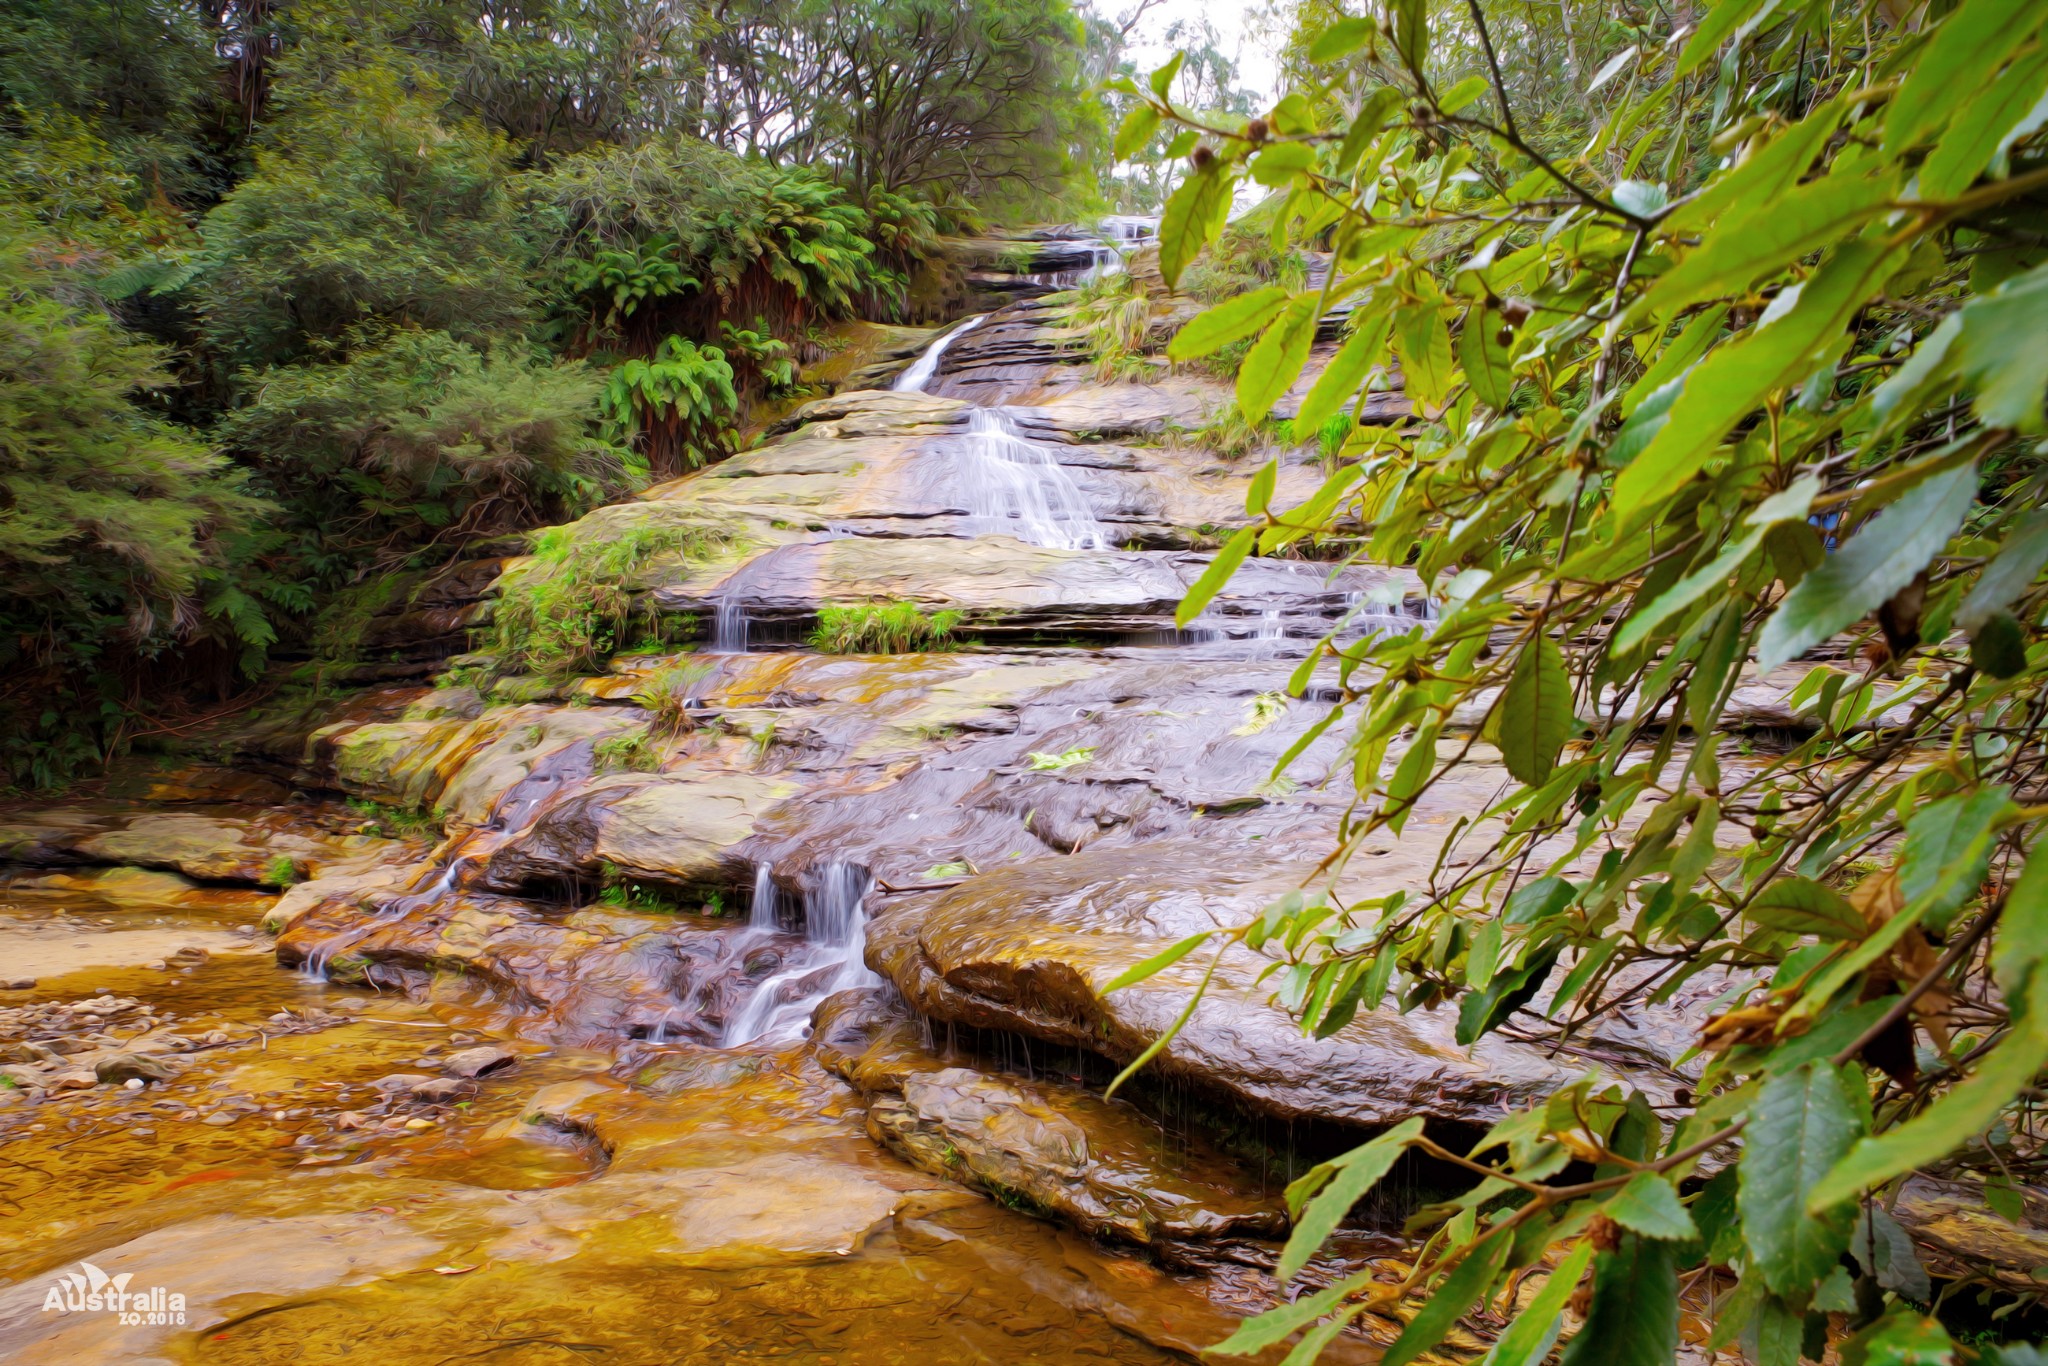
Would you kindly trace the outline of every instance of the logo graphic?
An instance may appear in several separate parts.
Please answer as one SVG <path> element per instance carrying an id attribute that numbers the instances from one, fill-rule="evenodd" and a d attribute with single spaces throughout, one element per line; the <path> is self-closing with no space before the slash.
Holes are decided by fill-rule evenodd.
<path id="1" fill-rule="evenodd" d="M 117 1314 L 123 1324 L 183 1325 L 186 1320 L 186 1296 L 155 1286 L 131 1292 L 128 1288 L 133 1272 L 110 1276 L 92 1263 L 80 1261 L 81 1272 L 65 1273 L 48 1289 L 42 1307 L 45 1312 L 74 1313 L 108 1312 Z"/>

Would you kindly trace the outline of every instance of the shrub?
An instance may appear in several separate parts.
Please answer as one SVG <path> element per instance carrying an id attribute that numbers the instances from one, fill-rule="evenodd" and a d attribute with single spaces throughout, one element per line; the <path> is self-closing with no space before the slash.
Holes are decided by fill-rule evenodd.
<path id="1" fill-rule="evenodd" d="M 595 539 L 587 527 L 581 537 L 575 526 L 549 529 L 537 538 L 533 559 L 507 574 L 494 612 L 490 641 L 503 669 L 560 676 L 592 668 L 614 653 L 633 621 L 633 576 L 653 558 L 673 554 L 688 559 L 703 559 L 728 543 L 722 534 L 699 526 L 631 526 L 606 539 Z"/>
<path id="2" fill-rule="evenodd" d="M 961 612 L 943 609 L 928 614 L 913 602 L 901 601 L 890 603 L 823 607 L 810 644 L 823 654 L 892 654 L 946 649 L 951 643 L 956 629 L 964 619 Z"/>
<path id="3" fill-rule="evenodd" d="M 665 737 L 680 734 L 692 728 L 686 705 L 694 698 L 696 686 L 711 672 L 711 666 L 704 661 L 691 660 L 668 665 L 654 673 L 642 688 L 633 694 L 633 701 L 653 716 L 653 734 Z"/>
<path id="4" fill-rule="evenodd" d="M 636 442 L 654 471 L 664 476 L 705 465 L 726 452 L 732 441 L 731 421 L 738 408 L 733 369 L 719 347 L 699 347 L 680 336 L 668 336 L 645 359 L 631 358 L 617 365 L 601 394 L 601 405 L 613 432 L 623 441 Z"/>
<path id="5" fill-rule="evenodd" d="M 653 740 L 648 729 L 640 728 L 598 740 L 593 747 L 595 770 L 601 773 L 624 771 L 651 772 L 659 769 L 662 761 L 661 749 Z"/>

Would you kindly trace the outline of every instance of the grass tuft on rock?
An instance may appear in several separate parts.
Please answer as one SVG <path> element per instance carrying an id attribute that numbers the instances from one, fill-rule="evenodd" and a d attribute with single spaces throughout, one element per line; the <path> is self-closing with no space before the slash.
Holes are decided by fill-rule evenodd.
<path id="1" fill-rule="evenodd" d="M 952 649 L 956 631 L 965 619 L 962 613 L 947 608 L 928 613 L 912 601 L 823 607 L 809 643 L 822 654 L 893 654 Z"/>
<path id="2" fill-rule="evenodd" d="M 700 526 L 634 526 L 603 540 L 574 537 L 570 528 L 552 528 L 537 539 L 532 560 L 508 576 L 493 616 L 491 647 L 504 671 L 559 677 L 596 668 L 626 641 L 636 612 L 632 579 L 653 559 L 674 553 L 687 560 L 705 560 L 727 547 L 731 540 L 720 532 Z M 640 637 L 653 642 L 662 640 L 664 621 L 646 621 Z M 694 617 L 667 623 L 672 633 L 681 631 L 684 620 L 694 629 Z"/>

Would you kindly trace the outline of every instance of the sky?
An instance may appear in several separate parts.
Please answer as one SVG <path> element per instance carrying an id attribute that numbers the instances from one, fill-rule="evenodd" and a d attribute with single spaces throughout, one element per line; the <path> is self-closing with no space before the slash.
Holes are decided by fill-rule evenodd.
<path id="1" fill-rule="evenodd" d="M 1270 32 L 1265 5 L 1246 4 L 1243 0 L 1159 0 L 1147 10 L 1137 28 L 1130 51 L 1141 72 L 1151 70 L 1170 58 L 1172 49 L 1164 42 L 1164 33 L 1175 20 L 1208 21 L 1219 35 L 1219 48 L 1238 63 L 1238 84 L 1256 93 L 1262 106 L 1276 98 L 1278 37 Z M 1139 0 L 1096 0 L 1097 11 L 1119 22 Z"/>

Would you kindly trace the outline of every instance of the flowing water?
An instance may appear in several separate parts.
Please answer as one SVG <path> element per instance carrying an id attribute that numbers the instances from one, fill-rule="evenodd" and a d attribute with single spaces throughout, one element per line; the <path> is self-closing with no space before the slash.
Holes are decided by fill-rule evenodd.
<path id="1" fill-rule="evenodd" d="M 134 1088 L 83 1078 L 0 1088 L 0 1359 L 16 1362 L 724 1363 L 1150 1363 L 1193 1360 L 1268 1296 L 1264 1275 L 1225 1256 L 1196 1276 L 1034 1216 L 1024 1197 L 985 1198 L 956 1166 L 906 1160 L 811 1030 L 828 998 L 882 1006 L 919 1035 L 867 959 L 871 911 L 899 889 L 878 883 L 865 829 L 708 873 L 745 913 L 721 917 L 717 892 L 698 913 L 693 879 L 659 909 L 594 890 L 623 891 L 613 840 L 679 845 L 714 838 L 722 811 L 578 814 L 586 796 L 663 794 L 659 776 L 597 763 L 605 709 L 571 701 L 540 716 L 508 777 L 430 854 L 421 841 L 374 856 L 351 845 L 324 897 L 273 943 L 253 929 L 277 898 L 151 874 L 0 881 L 0 1056 L 100 1058 L 129 1047 L 170 1059 L 169 1074 Z M 932 689 L 932 712 L 905 716 L 900 734 L 928 747 L 1018 726 L 1017 707 L 969 656 L 838 663 L 813 656 L 743 656 L 783 624 L 750 622 L 743 568 L 714 600 L 709 644 L 732 716 L 767 707 L 831 741 L 831 688 Z M 1026 409 L 972 405 L 956 431 L 928 439 L 962 508 L 948 530 L 1070 552 L 1110 552 L 1118 541 L 1082 481 Z M 1206 642 L 1260 664 L 1340 612 L 1358 632 L 1413 624 L 1403 607 L 1341 594 L 1305 565 L 1275 573 L 1273 596 L 1223 598 L 1160 656 Z M 1029 1100 L 1001 1122 L 1057 1138 L 1063 1176 L 1128 1159 L 1144 1181 L 1178 1180 L 1189 1144 L 1089 1095 L 1077 1060 L 1063 1101 Z M 45 1312 L 48 1284 L 81 1264 L 184 1297 L 181 1323 Z M 676 744 L 737 805 L 783 799 L 770 741 L 744 751 L 731 717 Z M 938 827 L 969 815 L 968 788 L 938 765 L 929 797 L 883 797 L 867 823 L 927 821 L 934 875 L 955 858 Z M 882 737 L 838 783 L 854 793 L 912 789 L 901 741 Z M 1152 220 L 1108 219 L 1086 273 L 1113 271 L 1153 234 Z M 942 332 L 892 386 L 923 393 L 980 315 Z M 1026 1082 L 1069 1074 L 1016 1035 Z M 1160 724 L 1185 722 L 1223 670 L 1204 674 Z M 456 773 L 496 742 L 486 735 L 434 762 Z M 581 890 L 547 880 L 555 855 L 581 860 Z M 875 1065 L 950 1068 L 909 1045 Z M 305 806 L 296 818 L 339 828 L 348 813 Z M 602 701 L 623 705 L 632 681 L 599 680 Z M 504 1050 L 487 1068 L 463 1064 L 478 1047 Z M 1031 805 L 1021 827 L 1063 819 Z M 1090 815 L 1089 839 L 1122 817 Z M 1078 706 L 1042 726 L 1094 716 Z"/>

